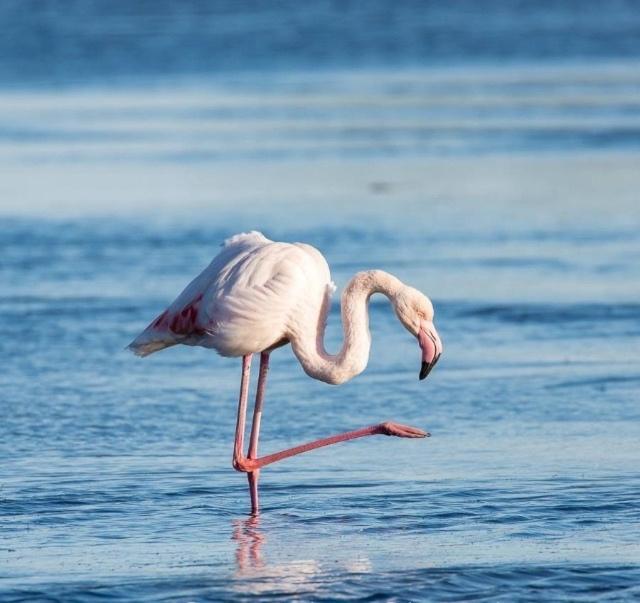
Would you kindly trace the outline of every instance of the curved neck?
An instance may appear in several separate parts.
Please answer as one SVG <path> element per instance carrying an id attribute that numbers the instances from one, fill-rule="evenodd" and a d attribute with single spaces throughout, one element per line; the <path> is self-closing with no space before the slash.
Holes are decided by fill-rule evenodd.
<path id="1" fill-rule="evenodd" d="M 403 286 L 400 280 L 390 274 L 380 270 L 373 270 L 358 273 L 349 281 L 342 295 L 341 312 L 344 337 L 343 345 L 339 353 L 333 356 L 326 351 L 324 344 L 325 327 L 330 305 L 330 298 L 327 294 L 321 308 L 318 323 L 309 326 L 291 337 L 291 344 L 294 352 L 306 373 L 313 378 L 332 384 L 344 383 L 364 370 L 368 362 L 371 340 L 368 315 L 368 299 L 375 293 L 382 293 L 392 301 Z"/>

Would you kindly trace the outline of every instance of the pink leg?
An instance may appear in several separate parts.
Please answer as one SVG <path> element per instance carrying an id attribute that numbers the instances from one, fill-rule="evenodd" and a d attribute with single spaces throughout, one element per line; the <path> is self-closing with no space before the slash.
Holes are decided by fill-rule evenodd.
<path id="1" fill-rule="evenodd" d="M 244 457 L 243 448 L 244 450 L 244 439 L 246 416 L 248 392 L 250 376 L 250 371 L 252 355 L 250 354 L 242 357 L 242 371 L 240 391 L 237 417 L 233 458 L 233 467 L 241 471 L 239 463 Z"/>
<path id="2" fill-rule="evenodd" d="M 269 367 L 269 352 L 262 352 L 260 358 L 260 369 L 253 415 L 251 434 L 248 453 L 248 459 L 257 459 L 257 454 L 262 412 L 267 375 Z M 259 510 L 258 481 L 259 481 L 259 469 L 247 473 L 249 483 L 251 499 L 252 514 L 256 515 Z"/>
<path id="3" fill-rule="evenodd" d="M 259 458 L 252 459 L 244 457 L 233 466 L 240 471 L 251 472 L 281 460 L 306 452 L 322 447 L 362 437 L 374 435 L 383 435 L 410 438 L 422 438 L 427 437 L 431 434 L 417 428 L 388 421 L 378 424 L 320 439 Z"/>
<path id="4" fill-rule="evenodd" d="M 417 428 L 392 422 L 386 422 L 320 439 L 259 458 L 257 456 L 257 451 L 269 356 L 264 352 L 261 357 L 260 377 L 258 387 L 248 456 L 244 457 L 244 438 L 250 370 L 252 355 L 243 356 L 241 384 L 237 418 L 233 460 L 233 466 L 236 470 L 248 473 L 253 514 L 257 514 L 259 506 L 258 495 L 258 482 L 259 470 L 263 467 L 284 459 L 322 447 L 362 437 L 374 435 L 382 435 L 411 438 L 426 438 L 429 434 Z"/>

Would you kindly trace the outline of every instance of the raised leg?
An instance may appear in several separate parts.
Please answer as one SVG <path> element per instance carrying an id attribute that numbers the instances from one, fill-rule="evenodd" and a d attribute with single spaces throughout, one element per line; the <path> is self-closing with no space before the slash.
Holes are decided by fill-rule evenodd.
<path id="1" fill-rule="evenodd" d="M 253 414 L 252 426 L 248 454 L 248 459 L 257 459 L 257 454 L 262 412 L 266 384 L 266 380 L 269 367 L 269 352 L 262 352 L 260 358 L 260 368 Z M 251 500 L 252 514 L 257 514 L 259 510 L 259 498 L 258 491 L 259 469 L 247 473 L 249 484 Z"/>
<path id="2" fill-rule="evenodd" d="M 381 435 L 410 438 L 420 438 L 429 437 L 429 433 L 417 428 L 389 421 L 320 439 L 264 456 L 260 458 L 251 459 L 246 457 L 239 460 L 234 466 L 238 471 L 252 472 L 265 466 L 290 457 L 322 447 L 366 436 Z"/>
<path id="3" fill-rule="evenodd" d="M 241 383 L 236 428 L 233 461 L 233 466 L 236 470 L 248 473 L 253 515 L 257 514 L 259 506 L 258 495 L 258 484 L 259 470 L 263 467 L 284 459 L 322 447 L 362 437 L 374 435 L 382 435 L 411 438 L 423 438 L 430 435 L 417 428 L 392 422 L 386 422 L 320 439 L 258 458 L 257 453 L 260 425 L 269 360 L 269 355 L 264 352 L 261 356 L 260 375 L 256 397 L 251 435 L 248 456 L 244 457 L 244 436 L 246 421 L 247 403 L 252 355 L 243 356 Z"/>

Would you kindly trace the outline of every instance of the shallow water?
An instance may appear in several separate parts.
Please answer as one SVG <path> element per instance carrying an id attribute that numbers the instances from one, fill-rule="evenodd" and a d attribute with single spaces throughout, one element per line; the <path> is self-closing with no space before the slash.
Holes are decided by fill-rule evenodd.
<path id="1" fill-rule="evenodd" d="M 33 3 L 29 21 L 9 2 L 0 12 L 15 25 L 0 43 L 0 354 L 0 600 L 123 601 L 332 600 L 627 600 L 640 597 L 640 407 L 638 403 L 640 336 L 640 119 L 637 17 L 633 2 L 614 3 L 604 16 L 590 3 L 546 9 L 541 3 L 491 3 L 480 39 L 475 4 L 431 5 L 417 16 L 410 3 L 368 3 L 336 22 L 335 7 L 297 12 L 283 3 L 291 32 L 316 24 L 295 53 L 279 36 L 282 13 L 256 10 L 249 20 L 229 6 L 192 2 L 181 16 L 161 5 L 154 16 L 91 1 L 87 13 L 59 16 Z M 373 344 L 369 368 L 351 383 L 336 388 L 308 379 L 287 347 L 273 353 L 260 447 L 266 452 L 390 418 L 430 430 L 432 438 L 417 441 L 370 438 L 324 449 L 266 468 L 261 475 L 263 514 L 249 518 L 246 478 L 230 468 L 240 363 L 196 348 L 173 348 L 141 361 L 122 349 L 216 253 L 224 237 L 256 227 L 273 239 L 310 242 L 326 255 L 339 289 L 358 269 L 384 268 L 431 296 L 446 353 L 426 382 L 418 382 L 419 350 L 382 298 L 371 300 Z M 332 350 L 341 344 L 337 299 L 326 335 Z M 247 47 L 245 33 L 265 27 L 271 33 Z M 219 23 L 223 37 L 192 35 L 196 23 L 204 32 Z M 88 30 L 96 52 L 78 52 Z M 352 25 L 368 13 L 368 37 Z M 426 27 L 433 45 L 420 45 Z"/>
<path id="2" fill-rule="evenodd" d="M 275 353 L 263 424 L 262 449 L 270 451 L 337 431 L 392 418 L 431 430 L 430 440 L 410 441 L 373 438 L 317 451 L 262 471 L 263 512 L 258 520 L 248 518 L 246 480 L 229 467 L 240 364 L 199 349 L 175 348 L 141 361 L 121 349 L 209 257 L 234 224 L 148 225 L 134 219 L 58 221 L 16 217 L 2 222 L 2 279 L 11 286 L 2 295 L 4 380 L 1 433 L 2 591 L 4 599 L 82 600 L 103 597 L 143 600 L 215 600 L 291 596 L 304 600 L 458 598 L 471 595 L 488 600 L 546 597 L 577 600 L 638 595 L 640 548 L 638 450 L 640 407 L 637 403 L 640 312 L 629 283 L 637 283 L 640 239 L 625 226 L 605 231 L 583 227 L 502 230 L 455 219 L 456 212 L 440 211 L 414 221 L 415 234 L 385 226 L 313 228 L 302 230 L 271 224 L 274 237 L 314 242 L 328 257 L 339 285 L 361 267 L 384 267 L 432 294 L 447 354 L 426 382 L 418 382 L 419 351 L 382 298 L 371 303 L 373 346 L 370 368 L 353 382 L 337 388 L 308 380 L 287 348 Z M 337 306 L 330 319 L 330 346 L 339 345 Z M 598 286 L 600 295 L 571 286 L 574 278 Z M 528 281 L 535 280 L 537 295 L 527 301 Z M 565 282 L 556 295 L 551 291 L 558 278 Z M 524 223 L 532 207 L 518 209 Z"/>

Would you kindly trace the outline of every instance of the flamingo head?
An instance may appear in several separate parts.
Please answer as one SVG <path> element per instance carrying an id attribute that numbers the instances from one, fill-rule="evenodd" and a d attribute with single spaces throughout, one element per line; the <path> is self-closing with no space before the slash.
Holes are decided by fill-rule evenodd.
<path id="1" fill-rule="evenodd" d="M 411 287 L 404 287 L 395 298 L 394 305 L 396 313 L 400 321 L 410 333 L 417 338 L 421 351 L 421 367 L 419 375 L 420 380 L 425 379 L 431 371 L 441 356 L 443 349 L 442 343 L 433 323 L 434 313 L 432 302 L 421 292 Z"/>

